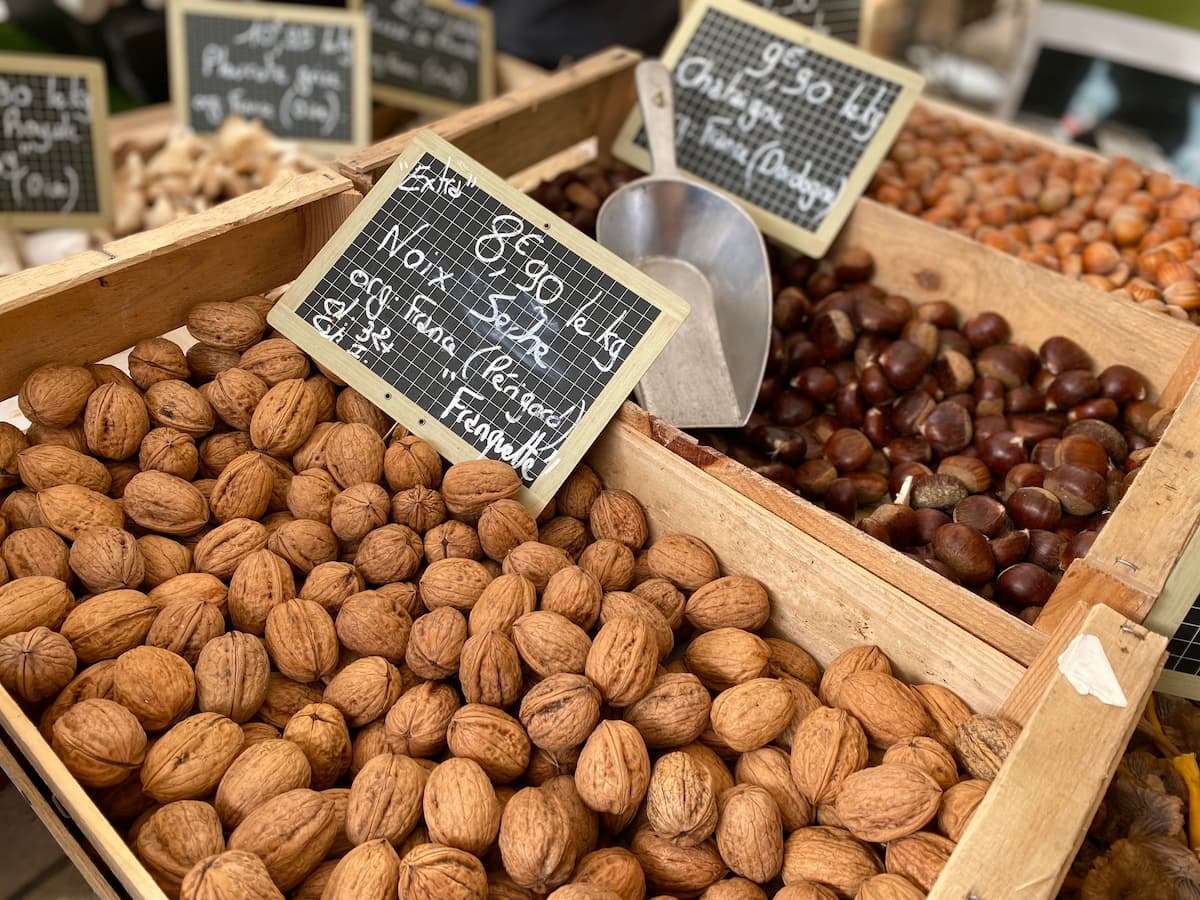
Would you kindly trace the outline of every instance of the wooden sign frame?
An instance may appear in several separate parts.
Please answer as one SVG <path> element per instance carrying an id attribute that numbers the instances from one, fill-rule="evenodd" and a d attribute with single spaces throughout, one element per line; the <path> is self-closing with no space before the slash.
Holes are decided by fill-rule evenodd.
<path id="1" fill-rule="evenodd" d="M 371 95 L 377 101 L 409 110 L 444 115 L 492 99 L 496 91 L 496 51 L 494 15 L 488 7 L 457 3 L 452 0 L 420 0 L 421 5 L 441 10 L 462 18 L 473 19 L 480 25 L 480 50 L 478 64 L 479 98 L 465 103 L 457 103 L 431 95 L 409 90 L 384 83 L 371 81 Z M 347 7 L 352 10 L 363 11 L 363 0 L 347 0 Z"/>
<path id="2" fill-rule="evenodd" d="M 819 258 L 827 252 L 905 122 L 925 83 L 925 79 L 918 73 L 874 56 L 859 48 L 820 34 L 784 17 L 742 0 L 698 0 L 692 6 L 672 36 L 662 55 L 662 62 L 673 71 L 709 9 L 716 9 L 787 41 L 898 85 L 900 90 L 888 114 L 861 154 L 838 200 L 829 210 L 816 231 L 809 231 L 730 192 L 681 167 L 688 177 L 721 192 L 743 206 L 764 233 L 807 255 Z M 650 153 L 633 142 L 643 124 L 640 108 L 635 105 L 620 131 L 612 152 L 618 158 L 646 172 L 651 170 Z"/>
<path id="3" fill-rule="evenodd" d="M 114 217 L 113 168 L 108 132 L 109 120 L 107 79 L 103 63 L 99 60 L 64 56 L 20 53 L 0 53 L 0 71 L 40 75 L 82 78 L 86 83 L 92 103 L 90 129 L 99 211 L 79 213 L 26 212 L 22 211 L 0 212 L 0 226 L 33 230 L 56 228 L 105 228 L 110 226 Z"/>
<path id="4" fill-rule="evenodd" d="M 570 225 L 429 130 L 416 133 L 402 153 L 271 310 L 267 321 L 320 363 L 453 462 L 481 458 L 480 452 L 362 363 L 322 335 L 296 312 L 412 169 L 428 153 L 496 199 L 531 225 L 657 308 L 661 313 L 614 373 L 533 485 L 523 488 L 520 498 L 533 512 L 541 511 L 588 450 L 691 310 L 687 303 L 652 279 L 604 249 Z"/>
<path id="5" fill-rule="evenodd" d="M 351 10 L 275 3 L 268 4 L 232 2 L 228 0 L 168 0 L 166 8 L 168 44 L 168 61 L 171 104 L 178 122 L 193 131 L 191 124 L 185 16 L 189 13 L 207 14 L 218 17 L 251 21 L 279 21 L 350 28 L 356 49 L 350 72 L 352 99 L 350 106 L 352 136 L 350 142 L 275 135 L 280 140 L 294 143 L 319 156 L 331 157 L 361 148 L 371 142 L 370 28 L 365 14 Z"/>

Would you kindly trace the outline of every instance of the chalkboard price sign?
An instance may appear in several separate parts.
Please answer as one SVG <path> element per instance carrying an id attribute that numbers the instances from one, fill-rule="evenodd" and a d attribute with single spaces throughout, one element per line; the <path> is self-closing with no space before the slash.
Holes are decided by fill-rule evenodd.
<path id="1" fill-rule="evenodd" d="M 275 135 L 330 153 L 362 146 L 370 141 L 369 34 L 368 23 L 361 13 L 278 4 L 249 4 L 204 0 L 177 0 L 168 5 L 172 99 L 179 119 L 198 133 L 215 132 L 227 116 L 236 115 L 259 120 Z"/>
<path id="2" fill-rule="evenodd" d="M 112 166 L 107 134 L 107 88 L 103 66 L 99 61 L 23 54 L 0 54 L 0 225 L 32 229 L 67 227 L 93 228 L 109 225 L 112 218 Z"/>
<path id="3" fill-rule="evenodd" d="M 524 480 L 528 504 L 539 509 L 548 501 L 687 315 L 687 304 L 431 133 L 420 133 L 270 313 L 269 323 L 454 462 L 482 456 L 510 462 Z"/>
<path id="4" fill-rule="evenodd" d="M 764 232 L 807 254 L 819 257 L 828 249 L 905 120 L 924 83 L 921 76 L 741 0 L 703 0 L 689 11 L 662 56 L 672 70 L 675 90 L 677 163 L 687 174 L 741 201 Z M 650 160 L 639 110 L 634 109 L 624 126 L 614 151 L 621 158 L 648 171 Z"/>
<path id="5" fill-rule="evenodd" d="M 852 44 L 859 44 L 862 13 L 862 0 L 744 0 L 777 14 L 784 16 L 821 34 L 828 35 Z M 682 0 L 682 10 L 685 14 L 697 0 Z"/>
<path id="6" fill-rule="evenodd" d="M 495 56 L 494 20 L 490 10 L 482 6 L 466 5 L 445 0 L 349 0 L 350 8 L 363 10 L 370 21 L 372 36 L 371 64 L 374 96 L 379 100 L 414 110 L 443 113 L 492 98 L 495 88 Z"/>

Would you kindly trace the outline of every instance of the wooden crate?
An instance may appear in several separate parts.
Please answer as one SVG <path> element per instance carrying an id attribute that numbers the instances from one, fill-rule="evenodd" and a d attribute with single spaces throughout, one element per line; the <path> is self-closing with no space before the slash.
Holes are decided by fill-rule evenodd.
<path id="1" fill-rule="evenodd" d="M 690 456 L 698 466 L 1027 666 L 1076 601 L 1103 602 L 1141 622 L 1158 600 L 1161 609 L 1189 604 L 1200 592 L 1200 553 L 1191 552 L 1200 542 L 1200 470 L 1189 437 L 1200 432 L 1200 388 L 1191 388 L 1200 369 L 1200 335 L 1193 325 L 1144 310 L 1075 281 L 865 199 L 858 203 L 838 243 L 869 247 L 876 258 L 875 284 L 918 303 L 949 298 L 966 317 L 990 309 L 1006 316 L 1016 339 L 1037 347 L 1046 337 L 1063 333 L 1080 343 L 1100 365 L 1128 364 L 1145 373 L 1161 405 L 1179 406 L 1171 427 L 1088 554 L 1070 567 L 1035 628 L 867 536 L 845 521 L 805 501 L 717 452 L 698 452 Z M 538 85 L 436 122 L 431 128 L 491 169 L 525 186 L 594 157 L 603 159 L 624 117 L 635 101 L 632 74 L 638 55 L 615 48 L 592 57 Z M 365 192 L 408 143 L 408 132 L 338 161 L 338 168 Z M 689 439 L 668 427 L 645 420 L 636 427 L 681 453 Z M 1164 520 L 1174 524 L 1169 530 L 1156 527 Z"/>
<path id="2" fill-rule="evenodd" d="M 705 539 L 729 573 L 753 574 L 767 585 L 773 600 L 773 629 L 808 648 L 823 665 L 849 646 L 873 641 L 888 654 L 900 675 L 914 682 L 939 682 L 956 691 L 979 712 L 1004 715 L 1024 724 L 1024 732 L 930 897 L 940 900 L 970 896 L 1052 898 L 1074 856 L 1163 663 L 1165 641 L 1109 609 L 1074 607 L 1069 621 L 1024 665 L 960 627 L 866 568 L 844 557 L 735 489 L 699 473 L 685 455 L 667 448 L 640 427 L 639 410 L 629 404 L 595 445 L 588 459 L 610 487 L 632 490 L 643 500 L 653 534 L 684 530 Z M 142 338 L 177 328 L 192 303 L 262 291 L 296 276 L 359 198 L 346 181 L 328 173 L 315 173 L 244 197 L 170 226 L 110 244 L 105 250 L 31 271 L 0 284 L 0 397 L 11 396 L 28 370 L 46 362 L 83 362 L 104 359 Z M 119 834 L 69 773 L 13 698 L 0 688 L 0 724 L 124 889 L 136 897 L 163 897 Z M 1078 633 L 1094 634 L 1105 648 L 1129 705 L 1110 707 L 1077 692 L 1056 669 L 1056 655 L 1069 639 Z M 40 814 L 56 819 L 44 804 Z"/>

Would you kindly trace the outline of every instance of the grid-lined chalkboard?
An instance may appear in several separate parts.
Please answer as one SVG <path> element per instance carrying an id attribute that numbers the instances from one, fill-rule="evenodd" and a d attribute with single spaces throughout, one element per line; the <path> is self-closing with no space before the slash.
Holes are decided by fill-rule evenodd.
<path id="1" fill-rule="evenodd" d="M 483 455 L 512 462 L 528 486 L 539 478 L 569 435 L 663 311 L 543 231 L 554 220 L 533 224 L 428 152 L 411 169 L 295 310 L 297 316 Z M 427 420 L 401 422 L 421 434 Z"/>
<path id="2" fill-rule="evenodd" d="M 795 44 L 784 44 L 777 35 L 716 9 L 709 9 L 674 69 L 678 165 L 727 191 L 748 197 L 756 205 L 807 230 L 815 231 L 844 191 L 845 184 L 874 133 L 868 125 L 839 115 L 839 109 L 854 95 L 865 105 L 872 100 L 882 119 L 900 94 L 901 86 Z M 635 139 L 639 146 L 647 146 L 644 131 Z M 743 105 L 737 98 L 739 91 L 746 99 Z"/>
<path id="3" fill-rule="evenodd" d="M 365 133 L 367 104 L 365 79 L 356 76 L 356 69 L 365 70 L 366 36 L 365 20 L 354 24 L 358 16 L 344 11 L 320 11 L 277 4 L 248 6 L 242 4 L 180 3 L 175 41 L 183 55 L 181 84 L 173 84 L 177 105 L 186 111 L 185 119 L 196 132 L 213 132 L 232 114 L 259 121 L 275 135 L 300 141 L 350 145 L 359 142 Z M 325 17 L 328 21 L 314 21 L 314 16 Z"/>
<path id="4" fill-rule="evenodd" d="M 1187 611 L 1168 646 L 1168 659 L 1165 670 L 1187 675 L 1200 675 L 1200 608 L 1194 604 Z"/>
<path id="5" fill-rule="evenodd" d="M 93 98 L 85 77 L 7 70 L 0 64 L 0 213 L 67 215 L 101 212 L 101 180 L 108 176 L 98 168 L 93 131 Z M 106 98 L 100 97 L 98 102 L 106 105 Z"/>
<path id="6" fill-rule="evenodd" d="M 862 0 L 748 0 L 760 6 L 820 32 L 853 44 L 858 43 L 860 27 Z"/>
<path id="7" fill-rule="evenodd" d="M 371 64 L 373 81 L 378 85 L 456 105 L 468 105 L 487 98 L 484 71 L 492 60 L 488 42 L 492 40 L 487 11 L 481 8 L 420 0 L 361 0 L 361 6 L 371 22 L 372 38 Z"/>

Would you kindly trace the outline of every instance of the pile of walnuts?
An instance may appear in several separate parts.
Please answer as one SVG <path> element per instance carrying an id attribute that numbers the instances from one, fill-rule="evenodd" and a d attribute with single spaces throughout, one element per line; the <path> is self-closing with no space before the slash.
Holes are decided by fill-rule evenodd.
<path id="1" fill-rule="evenodd" d="M 705 542 L 678 532 L 651 539 L 645 510 L 631 493 L 607 489 L 583 464 L 536 519 L 517 499 L 522 484 L 510 466 L 482 459 L 451 466 L 280 337 L 266 335 L 267 298 L 195 306 L 187 323 L 198 343 L 187 352 L 161 337 L 135 346 L 127 375 L 112 366 L 47 366 L 30 373 L 19 395 L 29 430 L 0 426 L 0 683 L 23 702 L 67 768 L 88 790 L 168 895 L 189 898 L 318 898 L 642 900 L 646 895 L 719 898 L 909 898 L 929 890 L 1016 737 L 1016 726 L 972 712 L 944 686 L 904 684 L 878 647 L 854 647 L 822 668 L 795 642 L 759 635 L 771 616 L 768 591 L 752 576 L 725 575 Z"/>

